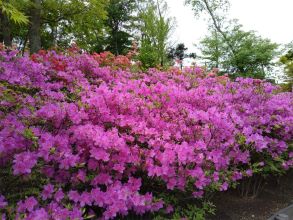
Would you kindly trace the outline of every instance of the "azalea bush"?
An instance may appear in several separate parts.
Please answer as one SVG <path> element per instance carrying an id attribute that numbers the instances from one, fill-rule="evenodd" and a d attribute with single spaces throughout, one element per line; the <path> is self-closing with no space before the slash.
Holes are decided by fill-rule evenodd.
<path id="1" fill-rule="evenodd" d="M 217 76 L 216 71 L 208 73 L 199 67 L 187 68 L 182 71 L 174 69 L 164 72 L 152 68 L 146 72 L 131 72 L 131 62 L 125 57 L 115 57 L 108 54 L 93 55 L 70 52 L 66 55 L 52 51 L 42 51 L 32 56 L 18 56 L 18 52 L 1 50 L 0 55 L 0 176 L 0 212 L 3 218 L 18 219 L 109 219 L 135 214 L 156 213 L 169 216 L 179 207 L 178 198 L 200 198 L 211 192 L 226 190 L 242 179 L 258 173 L 280 173 L 293 167 L 292 137 L 293 133 L 293 93 L 281 93 L 278 87 L 261 80 L 237 78 L 234 82 L 225 76 Z"/>

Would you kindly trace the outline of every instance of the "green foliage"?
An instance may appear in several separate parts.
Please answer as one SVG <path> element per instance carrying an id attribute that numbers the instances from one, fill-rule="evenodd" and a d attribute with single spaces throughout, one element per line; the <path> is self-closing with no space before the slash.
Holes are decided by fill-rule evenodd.
<path id="1" fill-rule="evenodd" d="M 167 11 L 167 4 L 164 2 L 155 4 L 152 2 L 147 5 L 146 9 L 140 13 L 140 17 L 142 22 L 141 27 L 142 38 L 141 41 L 141 47 L 139 56 L 139 60 L 141 61 L 144 68 L 148 68 L 152 67 L 161 66 L 162 67 L 167 64 L 167 51 L 169 40 L 169 36 L 172 29 L 172 22 L 173 22 L 172 18 L 168 17 L 160 11 Z"/>
<path id="2" fill-rule="evenodd" d="M 291 42 L 291 43 L 287 45 L 287 52 L 280 58 L 280 62 L 284 65 L 284 69 L 286 76 L 286 81 L 288 84 L 289 92 L 292 88 L 293 82 L 293 42 Z"/>
<path id="3" fill-rule="evenodd" d="M 157 59 L 158 54 L 157 53 L 156 48 L 153 46 L 151 41 L 147 39 L 143 39 L 141 43 L 141 45 L 138 58 L 142 63 L 144 69 L 148 69 L 149 68 L 158 66 L 160 63 Z"/>
<path id="4" fill-rule="evenodd" d="M 216 13 L 219 11 L 225 11 L 229 9 L 230 5 L 229 0 L 185 0 L 185 3 L 191 5 L 196 17 L 200 16 L 203 13 Z"/>
<path id="5" fill-rule="evenodd" d="M 10 20 L 17 24 L 27 24 L 28 22 L 28 17 L 23 14 L 15 5 L 16 4 L 19 5 L 19 2 L 23 2 L 22 1 L 18 1 L 18 4 L 14 1 L 11 1 L 11 3 L 4 0 L 0 0 L 0 7 L 2 12 L 8 16 Z"/>
<path id="6" fill-rule="evenodd" d="M 199 47 L 202 53 L 204 59 L 206 59 L 208 67 L 220 67 L 225 72 L 239 76 L 258 78 L 265 78 L 266 74 L 274 65 L 273 60 L 277 54 L 276 50 L 278 46 L 277 44 L 273 43 L 268 39 L 261 38 L 253 31 L 242 31 L 242 25 L 240 25 L 235 21 L 233 21 L 228 23 L 224 30 L 225 34 L 225 38 L 216 30 L 212 28 L 210 35 L 203 39 Z"/>
<path id="7" fill-rule="evenodd" d="M 106 17 L 106 12 L 105 8 L 108 0 L 88 0 L 90 1 L 74 0 L 70 1 L 64 0 L 45 0 L 42 4 L 42 18 L 43 22 L 42 29 L 42 43 L 47 46 L 45 48 L 51 47 L 56 45 L 61 46 L 68 47 L 73 40 L 82 48 L 90 51 L 97 46 L 96 45 L 98 36 L 103 33 L 103 22 Z"/>
<path id="8" fill-rule="evenodd" d="M 72 42 L 76 43 L 83 49 L 90 51 L 94 50 L 101 45 L 99 38 L 100 36 L 104 35 L 104 21 L 107 16 L 106 7 L 108 3 L 108 0 L 90 0 L 86 1 L 80 0 L 73 0 L 69 1 L 65 0 L 43 0 L 41 3 L 41 27 L 40 31 L 42 48 L 46 49 L 58 46 L 60 48 L 68 48 Z M 22 23 L 18 22 L 16 23 L 11 23 L 10 26 L 12 33 L 13 40 L 24 50 L 27 45 L 29 33 L 30 31 L 28 23 Z M 19 11 L 22 11 L 26 18 L 31 17 L 33 2 L 29 0 L 9 0 L 10 5 Z"/>
<path id="9" fill-rule="evenodd" d="M 194 205 L 188 204 L 186 209 L 180 209 L 176 210 L 173 218 L 175 220 L 179 220 L 183 218 L 198 220 L 202 220 L 206 219 L 206 215 L 209 214 L 214 214 L 215 210 L 215 206 L 212 203 L 208 202 L 204 202 L 202 206 L 200 208 Z"/>
<path id="10" fill-rule="evenodd" d="M 185 53 L 188 48 L 185 47 L 184 43 L 180 43 L 178 44 L 177 44 L 176 48 L 171 48 L 171 49 L 168 55 L 171 59 L 176 59 L 180 61 L 181 68 L 182 70 L 182 63 L 184 58 L 187 57 L 187 54 Z"/>
<path id="11" fill-rule="evenodd" d="M 41 184 L 45 184 L 46 182 L 45 178 L 41 174 L 34 171 L 32 173 L 29 177 L 25 177 L 21 179 L 14 176 L 11 167 L 7 166 L 8 167 L 2 167 L 0 170 L 0 177 L 1 175 L 0 181 L 1 193 L 5 192 L 9 192 L 11 191 L 14 193 L 6 194 L 5 196 L 7 200 L 11 205 L 7 207 L 6 208 L 7 212 L 11 211 L 10 215 L 13 217 L 12 212 L 13 208 L 15 208 L 13 204 L 17 204 L 18 201 L 26 198 L 30 196 L 37 196 L 41 194 L 42 189 Z M 0 212 L 0 218 L 1 216 L 2 212 Z M 5 210 L 0 210 L 4 211 L 5 214 Z M 13 219 L 17 219 L 15 218 L 10 218 Z"/>
<path id="12" fill-rule="evenodd" d="M 205 220 L 208 214 L 209 215 L 214 215 L 215 213 L 215 206 L 210 202 L 203 202 L 202 205 L 198 206 L 194 204 L 188 204 L 185 206 L 179 206 L 175 209 L 174 213 L 167 217 L 166 217 L 163 215 L 157 215 L 155 218 L 154 216 L 154 220 L 165 220 L 169 219 L 176 220 L 186 219 L 191 220 Z"/>
<path id="13" fill-rule="evenodd" d="M 70 1 L 64 0 L 43 0 L 41 6 L 42 11 L 41 18 L 41 40 L 42 48 L 46 49 L 58 46 L 58 48 L 68 48 L 73 41 L 81 48 L 91 52 L 96 51 L 98 52 L 108 50 L 116 54 L 126 54 L 131 47 L 133 22 L 136 18 L 132 15 L 135 10 L 135 0 L 91 0 L 87 1 L 79 0 L 74 0 Z M 24 47 L 26 46 L 28 30 L 29 27 L 25 25 L 17 26 L 13 25 L 13 38 L 18 41 L 20 45 Z M 17 9 L 22 6 L 27 15 L 30 16 L 30 2 L 26 0 L 21 0 L 28 3 L 24 4 L 18 4 Z"/>
<path id="14" fill-rule="evenodd" d="M 221 56 L 224 56 L 224 50 L 225 50 L 222 45 L 219 38 L 220 38 L 219 34 L 215 31 L 211 31 L 210 36 L 204 38 L 200 43 L 199 47 L 201 51 L 203 57 L 202 58 L 208 61 L 206 65 L 211 69 L 211 68 L 216 67 L 218 68 L 220 63 L 220 60 Z"/>
<path id="15" fill-rule="evenodd" d="M 107 35 L 105 36 L 105 40 L 104 42 L 106 47 L 105 49 L 117 55 L 121 54 L 125 54 L 129 51 L 131 47 L 132 39 L 133 38 L 131 33 L 133 28 L 134 22 L 136 18 L 133 14 L 136 9 L 136 4 L 135 0 L 110 0 L 110 1 L 106 9 L 107 13 L 107 18 L 105 22 L 105 27 L 107 31 Z"/>
<path id="16" fill-rule="evenodd" d="M 262 38 L 252 31 L 243 31 L 241 26 L 235 20 L 227 21 L 225 17 L 225 13 L 229 8 L 229 0 L 186 0 L 186 3 L 191 5 L 194 11 L 196 16 L 198 16 L 202 13 L 209 14 L 211 26 L 210 31 L 211 31 L 210 35 L 203 39 L 200 46 L 203 56 L 203 58 L 207 60 L 207 66 L 212 67 L 219 67 L 224 71 L 234 75 L 234 77 L 239 76 L 259 78 L 265 78 L 266 74 L 270 71 L 273 65 L 272 60 L 275 58 L 278 45 L 271 42 L 270 40 Z"/>

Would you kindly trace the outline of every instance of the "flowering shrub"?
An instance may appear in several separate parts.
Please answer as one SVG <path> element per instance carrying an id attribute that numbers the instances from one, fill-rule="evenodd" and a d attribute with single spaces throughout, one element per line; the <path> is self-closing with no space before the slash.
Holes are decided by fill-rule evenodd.
<path id="1" fill-rule="evenodd" d="M 131 66 L 131 62 L 129 58 L 128 60 L 128 57 L 120 55 L 118 56 L 117 57 L 110 52 L 107 51 L 99 54 L 96 54 L 98 53 L 93 54 L 94 59 L 101 65 L 99 66 L 106 66 L 117 67 L 117 66 L 124 69 L 128 68 Z"/>
<path id="2" fill-rule="evenodd" d="M 153 68 L 145 73 L 131 73 L 118 63 L 117 68 L 108 68 L 108 55 L 71 54 L 67 56 L 50 51 L 44 51 L 31 57 L 17 57 L 17 51 L 1 51 L 0 74 L 0 157 L 1 175 L 0 212 L 9 218 L 22 219 L 69 219 L 98 218 L 108 219 L 127 215 L 130 211 L 139 214 L 164 210 L 168 213 L 173 211 L 172 202 L 165 197 L 175 192 L 182 192 L 198 198 L 204 196 L 205 192 L 226 190 L 232 184 L 246 176 L 250 176 L 261 169 L 267 172 L 280 171 L 291 168 L 293 164 L 292 140 L 293 124 L 292 93 L 278 93 L 278 87 L 260 80 L 246 79 L 239 78 L 235 81 L 231 81 L 225 76 L 218 77 L 215 72 L 207 73 L 198 67 L 186 69 L 181 72 L 173 69 L 167 72 L 161 72 Z"/>

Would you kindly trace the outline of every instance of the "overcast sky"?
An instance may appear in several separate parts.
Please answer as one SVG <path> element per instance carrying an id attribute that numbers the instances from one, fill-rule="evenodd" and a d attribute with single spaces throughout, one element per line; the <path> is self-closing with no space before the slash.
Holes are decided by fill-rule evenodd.
<path id="1" fill-rule="evenodd" d="M 239 23 L 243 25 L 245 30 L 255 30 L 262 36 L 270 39 L 274 42 L 284 44 L 288 43 L 293 40 L 293 27 L 292 23 L 293 19 L 293 0 L 230 0 L 231 5 L 229 18 L 235 18 L 239 20 Z M 173 42 L 178 43 L 183 42 L 189 48 L 189 52 L 193 52 L 195 47 L 193 45 L 200 42 L 198 41 L 207 34 L 207 25 L 203 18 L 199 20 L 195 18 L 190 5 L 184 6 L 184 0 L 166 0 L 169 7 L 169 15 L 175 17 L 177 25 L 172 37 Z"/>

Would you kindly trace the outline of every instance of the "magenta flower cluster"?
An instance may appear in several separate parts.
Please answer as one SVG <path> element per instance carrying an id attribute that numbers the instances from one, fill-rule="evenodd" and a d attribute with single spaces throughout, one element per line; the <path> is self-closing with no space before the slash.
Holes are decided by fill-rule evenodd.
<path id="1" fill-rule="evenodd" d="M 14 217 L 22 219 L 82 219 L 89 216 L 111 219 L 120 215 L 127 215 L 130 211 L 139 214 L 165 209 L 169 213 L 174 209 L 153 189 L 156 183 L 160 191 L 168 193 L 174 190 L 189 192 L 195 197 L 202 197 L 207 190 L 213 189 L 220 191 L 226 190 L 233 183 L 252 175 L 256 166 L 265 167 L 269 162 L 286 170 L 293 166 L 293 154 L 289 144 L 292 140 L 293 132 L 293 93 L 279 93 L 278 87 L 260 80 L 238 78 L 234 82 L 223 76 L 208 74 L 199 67 L 186 69 L 182 71 L 174 70 L 162 72 L 152 68 L 146 73 L 101 66 L 93 56 L 86 54 L 63 55 L 52 52 L 43 52 L 32 57 L 18 57 L 16 51 L 0 51 L 0 169 L 12 168 L 12 174 L 18 177 L 20 181 L 37 175 L 40 180 L 40 194 L 23 198 L 14 205 Z M 0 212 L 9 206 L 9 196 L 14 192 L 4 192 L 0 190 Z"/>

